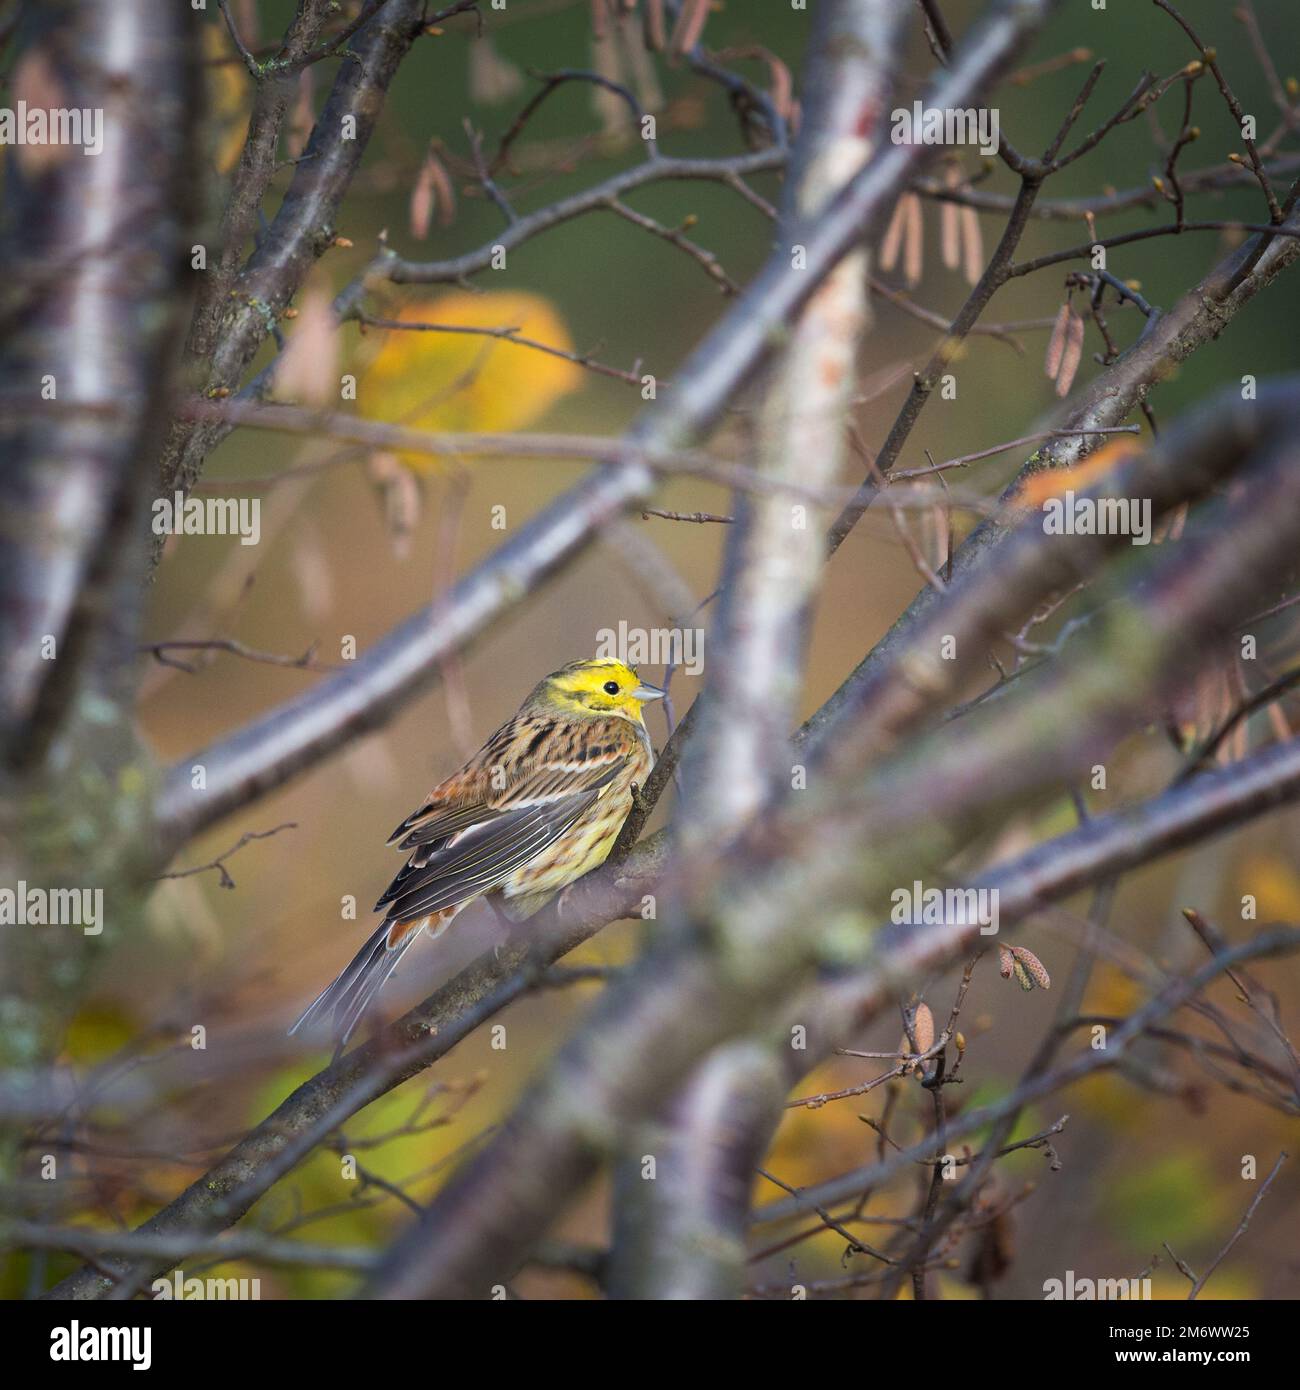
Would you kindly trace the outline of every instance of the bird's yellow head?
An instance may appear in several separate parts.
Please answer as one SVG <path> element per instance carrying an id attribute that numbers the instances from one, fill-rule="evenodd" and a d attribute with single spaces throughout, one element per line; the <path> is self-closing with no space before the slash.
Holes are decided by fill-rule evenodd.
<path id="1" fill-rule="evenodd" d="M 621 716 L 641 725 L 644 704 L 661 698 L 665 692 L 641 681 L 635 669 L 613 659 L 596 658 L 572 662 L 539 683 L 527 702 L 529 707 L 574 717 Z"/>

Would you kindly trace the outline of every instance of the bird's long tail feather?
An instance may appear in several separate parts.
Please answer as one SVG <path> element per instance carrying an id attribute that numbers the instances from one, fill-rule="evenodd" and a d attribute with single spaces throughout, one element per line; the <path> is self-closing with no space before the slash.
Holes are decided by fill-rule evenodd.
<path id="1" fill-rule="evenodd" d="M 288 1031 L 292 1034 L 328 1016 L 333 1015 L 335 1040 L 340 1048 L 345 1045 L 371 1003 L 396 968 L 405 952 L 420 934 L 418 927 L 407 930 L 395 944 L 388 942 L 393 923 L 385 922 L 380 925 L 345 969 L 311 1004 Z"/>

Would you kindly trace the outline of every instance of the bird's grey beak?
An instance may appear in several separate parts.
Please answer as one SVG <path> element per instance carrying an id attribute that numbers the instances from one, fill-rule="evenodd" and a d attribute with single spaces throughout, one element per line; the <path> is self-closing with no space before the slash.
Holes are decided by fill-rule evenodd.
<path id="1" fill-rule="evenodd" d="M 666 692 L 652 685 L 641 683 L 631 693 L 634 698 L 643 702 L 655 701 L 665 697 Z"/>

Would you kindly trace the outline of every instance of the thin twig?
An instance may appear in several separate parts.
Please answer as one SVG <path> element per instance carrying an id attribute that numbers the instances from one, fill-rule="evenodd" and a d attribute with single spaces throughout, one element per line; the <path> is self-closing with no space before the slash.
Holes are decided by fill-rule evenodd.
<path id="1" fill-rule="evenodd" d="M 285 822 L 267 831 L 259 832 L 245 832 L 235 844 L 208 863 L 190 868 L 162 873 L 155 876 L 157 880 L 185 878 L 215 869 L 219 874 L 219 887 L 233 890 L 237 885 L 225 867 L 225 861 L 251 842 L 270 838 L 286 830 L 298 828 L 298 822 Z"/>
<path id="2" fill-rule="evenodd" d="M 1195 1280 L 1188 1296 L 1189 1301 L 1195 1300 L 1214 1271 L 1244 1235 L 1255 1212 L 1289 1155 L 1284 1149 L 1279 1155 L 1272 1169 L 1254 1197 L 1236 1230 L 1200 1278 Z"/>
<path id="3" fill-rule="evenodd" d="M 258 650 L 234 639 L 171 639 L 138 646 L 137 651 L 150 653 L 162 664 L 194 674 L 200 669 L 193 664 L 173 659 L 168 654 L 172 651 L 201 651 L 224 652 L 258 663 L 317 672 L 330 672 L 344 669 L 339 665 L 315 661 L 315 654 L 318 644 L 314 642 L 298 657 Z"/>

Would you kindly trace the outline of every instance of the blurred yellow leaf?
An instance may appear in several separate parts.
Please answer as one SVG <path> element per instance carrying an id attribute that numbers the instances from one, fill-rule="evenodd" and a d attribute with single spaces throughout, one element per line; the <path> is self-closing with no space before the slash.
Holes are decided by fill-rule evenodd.
<path id="1" fill-rule="evenodd" d="M 245 141 L 251 109 L 251 80 L 240 61 L 218 61 L 235 57 L 235 50 L 222 26 L 211 24 L 204 26 L 202 44 L 208 90 L 208 108 L 206 126 L 211 133 L 214 163 L 221 174 L 229 173 L 237 164 Z"/>
<path id="2" fill-rule="evenodd" d="M 843 1099 L 819 1106 L 791 1108 L 784 1113 L 764 1164 L 784 1181 L 796 1187 L 811 1185 L 836 1173 L 862 1164 L 872 1157 L 877 1141 L 876 1135 L 857 1118 L 861 1111 L 878 1114 L 885 1089 L 880 1088 L 868 1097 Z M 839 1059 L 823 1064 L 798 1084 L 791 1098 L 830 1093 L 857 1084 L 890 1067 L 890 1062 L 874 1063 L 857 1059 Z M 761 1178 L 755 1188 L 756 1200 L 763 1203 L 783 1198 L 779 1189 Z"/>
<path id="3" fill-rule="evenodd" d="M 979 1290 L 973 1285 L 962 1280 L 959 1275 L 937 1272 L 931 1276 L 934 1282 L 934 1296 L 945 1301 L 969 1301 L 978 1300 L 981 1296 Z M 907 1283 L 909 1299 L 911 1290 L 910 1279 Z"/>
<path id="4" fill-rule="evenodd" d="M 1220 1267 L 1207 1282 L 1201 1298 L 1208 1300 L 1225 1301 L 1248 1300 L 1259 1296 L 1256 1284 L 1249 1272 L 1241 1269 Z M 1152 1301 L 1185 1301 L 1190 1287 L 1188 1280 L 1172 1263 L 1163 1251 L 1159 1251 L 1163 1264 L 1150 1274 Z"/>
<path id="5" fill-rule="evenodd" d="M 1069 489 L 1078 492 L 1090 487 L 1112 469 L 1128 458 L 1142 452 L 1142 446 L 1130 437 L 1122 437 L 1093 453 L 1076 467 L 1058 470 L 1046 469 L 1032 475 L 1023 485 L 1020 499 L 1029 506 L 1037 506 L 1051 498 L 1061 496 Z"/>
<path id="6" fill-rule="evenodd" d="M 1149 1123 L 1150 1114 L 1147 1100 L 1142 1091 L 1131 1084 L 1123 1077 L 1112 1072 L 1099 1072 L 1082 1078 L 1072 1090 L 1075 1110 L 1118 1131 L 1131 1130 Z"/>
<path id="7" fill-rule="evenodd" d="M 1241 895 L 1251 894 L 1255 897 L 1257 919 L 1261 921 L 1300 919 L 1300 875 L 1292 865 L 1279 857 L 1255 854 L 1247 858 L 1240 872 L 1239 884 Z"/>
<path id="8" fill-rule="evenodd" d="M 431 431 L 499 433 L 523 429 L 541 417 L 556 400 L 578 388 L 583 370 L 576 364 L 538 350 L 480 333 L 384 329 L 382 343 L 368 368 L 359 395 L 365 416 Z M 513 331 L 517 335 L 568 352 L 574 350 L 567 329 L 553 305 L 538 295 L 504 290 L 480 295 L 458 292 L 404 305 L 395 318 L 405 323 Z M 436 461 L 425 455 L 398 452 L 404 464 L 418 471 L 429 471 Z"/>
<path id="9" fill-rule="evenodd" d="M 880 1140 L 859 1117 L 862 1112 L 879 1115 L 886 1089 L 882 1086 L 866 1096 L 843 1099 L 814 1107 L 799 1107 L 786 1110 L 761 1166 L 792 1187 L 803 1188 L 869 1162 L 876 1156 Z M 889 1061 L 873 1062 L 860 1059 L 835 1059 L 817 1068 L 797 1085 L 791 1098 L 822 1094 L 857 1084 L 889 1067 Z M 840 1262 L 846 1243 L 843 1235 L 828 1228 L 791 1248 L 807 1277 L 834 1277 L 845 1272 Z M 873 1217 L 900 1214 L 894 1205 L 898 1192 L 909 1193 L 910 1175 L 902 1175 L 876 1191 L 870 1211 Z M 765 1178 L 756 1177 L 752 1192 L 753 1201 L 760 1207 L 787 1200 L 785 1192 Z M 764 1238 L 777 1242 L 818 1221 L 814 1214 L 809 1222 L 803 1218 L 764 1229 Z M 873 1246 L 885 1238 L 882 1228 L 870 1222 L 850 1223 L 849 1230 Z M 905 1085 L 920 1093 L 915 1082 L 892 1084 Z"/>
<path id="10" fill-rule="evenodd" d="M 482 1073 L 468 1078 L 446 1078 L 428 1104 L 421 1104 L 433 1084 L 428 1077 L 416 1078 L 373 1102 L 346 1122 L 344 1151 L 322 1145 L 295 1170 L 291 1191 L 286 1185 L 271 1189 L 257 1203 L 250 1224 L 277 1227 L 310 1213 L 310 1237 L 322 1242 L 382 1249 L 410 1217 L 406 1208 L 383 1184 L 399 1187 L 417 1202 L 427 1202 L 444 1181 L 451 1164 L 466 1144 L 499 1119 L 502 1104 L 509 1105 L 511 1097 L 487 1086 Z M 282 1066 L 253 1089 L 248 1102 L 248 1123 L 259 1122 L 329 1061 L 327 1051 Z M 356 1281 L 356 1276 L 335 1270 L 301 1268 L 280 1272 L 293 1297 L 335 1297 Z"/>
<path id="11" fill-rule="evenodd" d="M 76 1015 L 70 1024 L 64 1038 L 64 1055 L 69 1062 L 82 1066 L 94 1066 L 104 1062 L 129 1044 L 135 1036 L 136 1026 L 128 1016 L 111 1009 L 84 1008 Z"/>
<path id="12" fill-rule="evenodd" d="M 1240 1197 L 1242 1210 L 1251 1196 L 1251 1186 L 1239 1180 L 1232 1189 L 1224 1184 L 1222 1173 L 1205 1154 L 1187 1148 L 1181 1151 L 1145 1156 L 1142 1161 L 1126 1161 L 1108 1175 L 1102 1187 L 1103 1208 L 1111 1229 L 1136 1251 L 1158 1250 L 1165 1239 L 1176 1247 L 1211 1242 L 1220 1231 L 1230 1232 L 1234 1198 Z"/>
<path id="13" fill-rule="evenodd" d="M 1133 1011 L 1143 1000 L 1144 994 L 1140 986 L 1128 975 L 1109 963 L 1099 962 L 1095 968 L 1087 993 L 1083 1013 L 1122 1017 Z"/>

